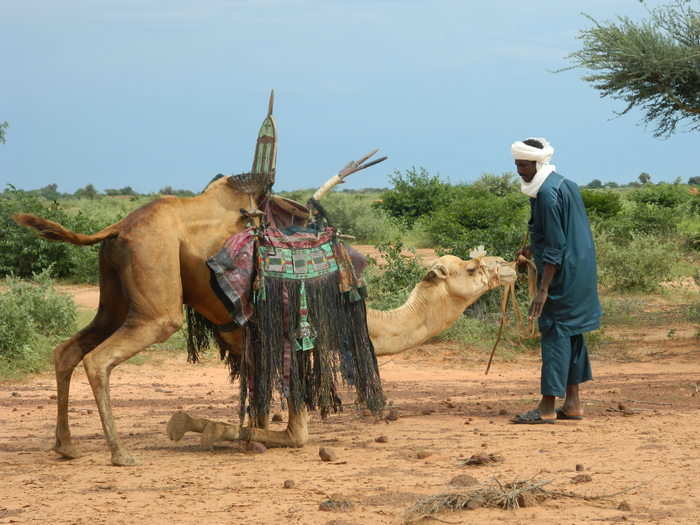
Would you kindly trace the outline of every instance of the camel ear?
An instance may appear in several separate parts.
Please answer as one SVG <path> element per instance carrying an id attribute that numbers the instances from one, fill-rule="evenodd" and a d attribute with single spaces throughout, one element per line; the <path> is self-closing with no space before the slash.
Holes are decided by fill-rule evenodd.
<path id="1" fill-rule="evenodd" d="M 432 266 L 430 270 L 423 279 L 425 281 L 431 282 L 437 279 L 447 279 L 449 273 L 446 267 L 443 264 L 437 263 Z"/>

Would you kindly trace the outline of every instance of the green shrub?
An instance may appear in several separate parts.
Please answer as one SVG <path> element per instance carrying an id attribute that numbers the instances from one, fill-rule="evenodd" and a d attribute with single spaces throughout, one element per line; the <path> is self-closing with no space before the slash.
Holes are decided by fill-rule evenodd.
<path id="1" fill-rule="evenodd" d="M 472 345 L 485 348 L 494 343 L 497 336 L 499 325 L 499 320 L 494 320 L 478 319 L 473 317 L 461 316 L 454 324 L 435 337 L 437 340 L 455 342 Z"/>
<path id="2" fill-rule="evenodd" d="M 69 245 L 62 243 L 53 243 L 41 239 L 30 230 L 16 224 L 12 219 L 13 214 L 23 212 L 36 214 L 57 222 L 67 222 L 68 217 L 56 202 L 48 202 L 34 195 L 9 187 L 0 196 L 0 276 L 13 274 L 22 277 L 29 277 L 35 272 L 39 272 L 53 263 L 53 270 L 56 276 L 68 276 L 71 267 Z"/>
<path id="3" fill-rule="evenodd" d="M 46 336 L 63 336 L 71 334 L 75 331 L 77 313 L 72 298 L 68 295 L 57 292 L 53 286 L 53 281 L 50 276 L 50 268 L 34 276 L 32 281 L 23 280 L 12 277 L 6 278 L 4 285 L 8 290 L 2 295 L 9 295 L 18 304 L 23 305 L 35 323 L 38 332 Z"/>
<path id="4" fill-rule="evenodd" d="M 400 242 L 380 244 L 377 248 L 385 262 L 382 266 L 371 260 L 365 274 L 368 290 L 368 302 L 370 307 L 382 310 L 395 308 L 403 304 L 415 286 L 424 276 L 428 271 L 416 261 L 415 257 L 401 254 L 404 245 Z"/>
<path id="5" fill-rule="evenodd" d="M 439 209 L 429 216 L 421 219 L 421 226 L 429 233 L 435 244 L 457 256 L 467 259 L 470 250 L 479 245 L 484 245 L 489 255 L 497 255 L 511 260 L 522 243 L 527 226 L 529 211 L 528 198 L 520 193 L 511 193 L 501 197 L 482 189 L 469 186 L 454 186 L 453 196 L 449 204 Z"/>
<path id="6" fill-rule="evenodd" d="M 674 208 L 679 206 L 689 200 L 690 195 L 684 186 L 673 184 L 662 183 L 655 185 L 645 185 L 641 188 L 634 191 L 630 194 L 630 199 L 635 202 L 642 204 L 652 205 L 667 208 Z"/>
<path id="7" fill-rule="evenodd" d="M 305 205 L 312 196 L 316 190 L 314 189 L 301 189 L 297 190 L 280 192 L 278 195 L 295 201 Z M 325 200 L 321 204 L 325 204 Z"/>
<path id="8" fill-rule="evenodd" d="M 4 360 L 9 362 L 14 361 L 32 352 L 32 346 L 36 338 L 35 322 L 26 304 L 18 301 L 9 293 L 0 293 L 0 310 L 2 314 L 0 318 L 0 360 Z"/>
<path id="9" fill-rule="evenodd" d="M 328 215 L 330 222 L 343 233 L 354 236 L 357 242 L 364 243 L 384 243 L 398 239 L 401 234 L 397 221 L 391 218 L 385 210 L 372 205 L 378 194 L 353 194 L 352 193 L 333 193 L 325 197 L 322 204 Z"/>
<path id="10" fill-rule="evenodd" d="M 451 186 L 436 176 L 431 176 L 423 167 L 418 170 L 412 168 L 403 173 L 396 171 L 390 178 L 394 188 L 381 194 L 381 201 L 375 205 L 386 211 L 390 216 L 402 221 L 409 227 L 420 217 L 430 214 L 448 203 L 450 199 Z"/>
<path id="11" fill-rule="evenodd" d="M 617 215 L 622 209 L 622 203 L 619 193 L 610 191 L 597 191 L 584 189 L 580 192 L 588 214 L 592 220 L 597 218 L 604 219 L 608 219 Z"/>
<path id="12" fill-rule="evenodd" d="M 676 232 L 678 219 L 676 211 L 672 208 L 662 206 L 655 204 L 638 203 L 633 209 L 630 217 L 630 221 L 634 232 L 650 235 L 667 235 Z"/>
<path id="13" fill-rule="evenodd" d="M 667 236 L 677 233 L 679 223 L 679 210 L 667 208 L 652 204 L 637 203 L 629 201 L 624 203 L 622 212 L 615 216 L 604 219 L 592 220 L 598 229 L 623 242 L 635 235 L 654 235 Z"/>
<path id="14" fill-rule="evenodd" d="M 401 230 L 397 221 L 390 217 L 384 209 L 375 205 L 380 195 L 380 191 L 336 191 L 325 196 L 321 204 L 326 212 L 330 223 L 342 233 L 354 236 L 357 243 L 384 243 L 398 239 L 401 235 Z M 315 190 L 308 189 L 285 192 L 278 194 L 284 197 L 305 204 L 310 198 Z"/>
<path id="15" fill-rule="evenodd" d="M 518 176 L 512 173 L 508 172 L 500 175 L 485 173 L 480 176 L 477 180 L 473 182 L 471 186 L 476 189 L 485 191 L 501 197 L 511 194 L 517 194 L 520 190 L 520 184 Z"/>
<path id="16" fill-rule="evenodd" d="M 52 349 L 59 339 L 73 333 L 76 328 L 77 313 L 74 303 L 69 296 L 56 292 L 47 271 L 37 275 L 34 282 L 23 281 L 13 277 L 4 279 L 0 296 L 0 376 L 7 376 L 19 373 L 36 371 L 44 367 L 49 360 Z"/>
<path id="17" fill-rule="evenodd" d="M 695 232 L 690 234 L 689 234 L 686 240 L 686 248 L 690 250 L 700 251 L 700 232 Z"/>
<path id="18" fill-rule="evenodd" d="M 662 237 L 647 235 L 635 235 L 625 242 L 602 233 L 598 233 L 596 240 L 598 271 L 600 283 L 611 290 L 622 291 L 655 291 L 661 282 L 668 280 L 672 275 L 673 264 L 680 257 L 677 244 Z"/>
<path id="19" fill-rule="evenodd" d="M 89 201 L 91 208 L 80 209 L 71 203 L 73 207 L 60 204 L 56 201 L 50 202 L 30 192 L 21 191 L 9 186 L 0 196 L 0 276 L 13 275 L 21 277 L 31 277 L 34 273 L 38 273 L 52 265 L 52 272 L 55 277 L 66 278 L 81 282 L 96 282 L 98 277 L 98 256 L 99 246 L 75 246 L 65 243 L 48 241 L 41 238 L 32 230 L 18 225 L 11 219 L 15 213 L 31 213 L 59 223 L 71 230 L 83 233 L 90 233 L 98 231 L 110 224 L 119 220 L 127 213 L 124 205 L 120 204 L 116 207 L 107 205 L 112 199 L 102 198 Z"/>
<path id="20" fill-rule="evenodd" d="M 700 192 L 695 189 L 693 191 L 689 190 L 689 194 L 690 196 L 687 202 L 688 214 L 696 216 L 700 216 Z"/>

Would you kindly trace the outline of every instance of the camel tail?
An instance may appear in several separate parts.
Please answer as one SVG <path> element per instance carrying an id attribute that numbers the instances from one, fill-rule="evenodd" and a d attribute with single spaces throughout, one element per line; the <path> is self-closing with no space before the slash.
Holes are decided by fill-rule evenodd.
<path id="1" fill-rule="evenodd" d="M 46 239 L 54 241 L 67 242 L 76 245 L 91 245 L 118 234 L 118 228 L 117 224 L 113 224 L 94 234 L 88 235 L 77 233 L 70 230 L 57 223 L 37 216 L 32 214 L 15 214 L 13 217 L 14 221 L 20 225 L 36 230 L 39 235 Z"/>

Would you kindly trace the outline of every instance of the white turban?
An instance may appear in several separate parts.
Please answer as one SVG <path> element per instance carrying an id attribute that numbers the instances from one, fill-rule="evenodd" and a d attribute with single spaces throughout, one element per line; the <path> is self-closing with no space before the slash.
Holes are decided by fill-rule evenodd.
<path id="1" fill-rule="evenodd" d="M 543 145 L 542 149 L 530 146 L 521 141 L 516 142 L 511 145 L 511 149 L 512 155 L 515 160 L 527 160 L 536 162 L 537 172 L 530 182 L 521 181 L 521 191 L 530 197 L 535 198 L 541 186 L 552 172 L 557 168 L 549 162 L 554 153 L 554 149 L 546 139 L 542 138 L 533 138 Z"/>

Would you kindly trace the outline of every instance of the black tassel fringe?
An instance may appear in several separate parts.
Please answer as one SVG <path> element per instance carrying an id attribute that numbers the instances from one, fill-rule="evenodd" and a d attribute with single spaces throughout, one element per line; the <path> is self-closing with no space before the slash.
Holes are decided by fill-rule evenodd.
<path id="1" fill-rule="evenodd" d="M 239 353 L 233 351 L 229 344 L 220 336 L 216 325 L 200 314 L 189 305 L 185 305 L 185 313 L 187 329 L 187 346 L 188 362 L 195 363 L 199 361 L 201 352 L 212 346 L 212 339 L 216 344 L 219 350 L 221 360 L 225 361 L 228 367 L 231 381 L 233 381 L 239 376 L 241 363 L 241 357 Z"/>
<path id="2" fill-rule="evenodd" d="M 375 354 L 367 332 L 365 304 L 363 300 L 351 301 L 348 294 L 339 291 L 339 271 L 332 274 L 305 281 L 309 320 L 316 332 L 315 348 L 305 351 L 295 349 L 294 341 L 299 323 L 300 281 L 266 277 L 263 282 L 265 299 L 257 301 L 255 317 L 246 325 L 244 354 L 241 364 L 241 421 L 248 405 L 251 418 L 264 417 L 269 411 L 273 390 L 278 389 L 296 406 L 304 404 L 310 409 L 318 409 L 324 414 L 341 407 L 337 391 L 338 379 L 355 386 L 359 402 L 377 414 L 384 406 L 384 398 Z M 285 377 L 285 343 L 292 339 L 289 368 L 289 376 Z M 286 294 L 287 300 L 286 313 L 284 298 Z"/>

